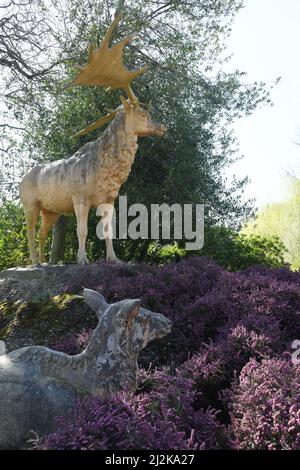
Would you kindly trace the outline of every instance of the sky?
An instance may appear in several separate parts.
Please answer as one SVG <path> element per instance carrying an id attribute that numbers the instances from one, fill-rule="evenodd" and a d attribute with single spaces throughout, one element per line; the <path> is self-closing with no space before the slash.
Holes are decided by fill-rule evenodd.
<path id="1" fill-rule="evenodd" d="M 246 197 L 256 198 L 256 205 L 260 207 L 275 201 L 280 201 L 286 197 L 287 193 L 288 179 L 287 175 L 292 174 L 300 177 L 300 145 L 295 144 L 300 141 L 300 56 L 299 52 L 300 40 L 300 0 L 244 0 L 245 6 L 236 16 L 228 44 L 228 52 L 234 55 L 225 69 L 232 70 L 237 69 L 247 72 L 247 77 L 244 77 L 245 82 L 263 81 L 270 85 L 281 75 L 281 82 L 270 92 L 274 107 L 265 106 L 248 117 L 238 120 L 235 125 L 235 133 L 240 143 L 239 152 L 245 157 L 230 169 L 227 176 L 234 174 L 240 177 L 249 176 L 251 181 L 245 192 Z"/>

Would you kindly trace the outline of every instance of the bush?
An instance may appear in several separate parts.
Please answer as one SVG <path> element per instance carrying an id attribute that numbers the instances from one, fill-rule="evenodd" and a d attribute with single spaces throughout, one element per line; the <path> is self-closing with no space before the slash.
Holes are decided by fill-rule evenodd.
<path id="1" fill-rule="evenodd" d="M 202 256 L 206 256 L 214 260 L 221 266 L 231 271 L 237 271 L 257 265 L 262 265 L 279 268 L 285 265 L 284 260 L 286 249 L 283 243 L 276 237 L 264 237 L 256 235 L 250 235 L 240 234 L 232 230 L 225 227 L 208 227 L 205 232 L 204 247 L 197 253 Z M 180 248 L 177 243 L 170 245 L 162 245 L 158 243 L 152 243 L 149 247 L 145 260 L 149 262 L 161 263 L 178 262 L 183 258 L 192 255 L 183 248 Z"/>
<path id="2" fill-rule="evenodd" d="M 285 247 L 276 237 L 268 238 L 255 235 L 246 236 L 224 227 L 211 227 L 206 230 L 204 247 L 198 254 L 209 257 L 214 260 L 221 266 L 231 271 L 236 271 L 256 265 L 262 265 L 274 267 L 280 267 L 284 265 Z M 23 208 L 14 202 L 5 201 L 0 208 L 0 270 L 14 266 L 21 266 L 29 263 L 29 253 L 26 232 L 26 226 Z M 186 257 L 190 257 L 191 253 L 187 252 L 176 243 L 165 245 L 155 242 L 150 244 L 144 261 L 162 264 L 177 262 Z M 74 261 L 77 250 L 76 225 L 75 217 L 70 217 L 68 222 L 65 256 L 65 260 Z M 104 257 L 104 243 L 97 239 L 87 243 L 87 254 L 92 259 L 96 259 L 100 256 Z M 94 233 L 96 229 L 97 219 L 92 211 L 89 218 L 89 232 Z M 126 250 L 119 242 L 118 248 L 121 252 L 120 257 L 124 259 L 130 258 L 127 246 Z M 49 235 L 46 245 L 45 254 L 49 256 L 51 240 Z"/>
<path id="3" fill-rule="evenodd" d="M 274 267 L 280 267 L 284 265 L 285 245 L 276 237 L 263 237 L 256 235 L 251 235 L 247 236 L 243 234 L 239 234 L 230 229 L 223 227 L 215 227 L 207 230 L 205 234 L 205 241 L 203 249 L 200 252 L 201 255 L 207 256 L 215 260 L 218 264 L 231 271 L 236 271 L 256 265 L 264 265 Z"/>
<path id="4" fill-rule="evenodd" d="M 300 448 L 300 367 L 292 364 L 290 357 L 263 360 L 260 364 L 253 358 L 244 368 L 238 381 L 235 385 L 233 391 L 229 394 L 232 423 L 232 429 L 234 434 L 233 447 L 238 449 L 295 450 Z"/>
<path id="5" fill-rule="evenodd" d="M 280 338 L 280 328 L 278 323 L 272 318 L 259 317 L 254 315 L 251 315 L 235 323 L 229 321 L 213 343 L 203 346 L 199 352 L 193 356 L 181 366 L 180 370 L 183 377 L 192 381 L 194 390 L 198 392 L 197 407 L 213 407 L 222 411 L 219 416 L 224 423 L 229 421 L 228 410 L 221 397 L 222 392 L 231 386 L 231 384 L 235 377 L 239 375 L 243 367 L 248 363 L 249 359 L 254 358 L 260 360 L 271 357 L 283 348 Z"/>
<path id="6" fill-rule="evenodd" d="M 44 449 L 65 450 L 82 450 L 157 449 L 161 450 L 168 449 L 183 449 L 185 446 L 185 441 L 182 433 L 177 433 L 175 427 L 167 423 L 160 422 L 153 426 L 147 420 L 137 417 L 126 400 L 126 395 L 119 394 L 109 400 L 102 400 L 99 398 L 91 398 L 83 401 L 79 401 L 72 418 L 69 421 L 62 418 L 58 420 L 60 425 L 59 430 L 55 433 L 50 434 L 42 443 L 40 448 Z"/>
<path id="7" fill-rule="evenodd" d="M 180 259 L 186 256 L 187 254 L 185 249 L 179 247 L 177 243 L 166 245 L 161 245 L 155 242 L 150 245 L 147 252 L 146 261 L 151 262 L 162 263 L 162 264 L 171 262 L 175 262 L 180 261 Z"/>
<path id="8" fill-rule="evenodd" d="M 23 265 L 27 263 L 29 259 L 29 253 L 27 243 L 25 219 L 23 209 L 18 205 L 12 202 L 6 201 L 0 207 L 0 271 L 10 267 Z"/>
<path id="9" fill-rule="evenodd" d="M 58 351 L 63 352 L 69 355 L 75 355 L 80 353 L 86 347 L 93 332 L 93 330 L 84 330 L 84 331 L 69 338 L 64 339 L 57 342 L 51 345 L 51 348 Z"/>
<path id="10" fill-rule="evenodd" d="M 80 403 L 74 421 L 61 421 L 60 431 L 46 439 L 46 446 L 73 448 L 133 448 L 134 443 L 144 449 L 148 445 L 156 449 L 171 448 L 225 448 L 229 445 L 234 448 L 294 448 L 298 445 L 297 400 L 298 373 L 282 354 L 290 348 L 292 340 L 300 337 L 300 273 L 292 272 L 285 268 L 253 267 L 237 272 L 227 272 L 213 261 L 203 257 L 195 256 L 161 266 L 140 264 L 124 265 L 101 263 L 81 268 L 65 287 L 66 292 L 81 291 L 82 286 L 98 290 L 111 302 L 126 298 L 141 298 L 143 307 L 162 313 L 174 321 L 172 332 L 164 338 L 150 344 L 139 356 L 140 366 L 147 370 L 150 363 L 161 368 L 153 372 L 140 372 L 139 386 L 135 395 L 123 393 L 112 399 Z M 56 344 L 56 348 L 72 354 L 80 351 L 88 340 L 89 331 Z M 110 412 L 116 417 L 116 422 L 108 426 Z M 123 430 L 114 438 L 110 433 L 116 428 Z M 282 426 L 275 419 L 278 411 Z M 288 436 L 289 428 L 296 444 Z M 228 426 L 227 439 L 224 425 Z M 125 421 L 120 425 L 121 415 Z M 131 438 L 126 433 L 130 428 Z M 143 435 L 151 436 L 144 440 Z M 281 400 L 288 404 L 281 405 Z"/>
<path id="11" fill-rule="evenodd" d="M 131 266 L 100 263 L 91 267 L 83 267 L 74 279 L 68 279 L 65 292 L 82 292 L 82 286 L 94 289 L 102 293 L 108 301 L 112 302 L 127 298 L 140 298 L 144 307 L 163 313 L 174 322 L 172 332 L 166 337 L 148 347 L 146 351 L 140 355 L 142 365 L 147 367 L 150 361 L 157 366 L 168 364 L 172 361 L 179 364 L 187 360 L 188 356 L 201 350 L 203 344 L 212 341 L 223 341 L 229 330 L 239 327 L 270 339 L 270 347 L 273 352 L 280 352 L 287 348 L 292 340 L 300 336 L 300 324 L 299 320 L 300 300 L 299 273 L 292 273 L 285 268 L 277 269 L 262 267 L 249 268 L 237 273 L 227 272 L 207 258 L 195 256 L 162 266 L 152 266 L 140 264 Z"/>
<path id="12" fill-rule="evenodd" d="M 91 398 L 79 402 L 71 419 L 59 418 L 60 427 L 58 431 L 47 436 L 42 442 L 40 447 L 44 449 L 73 449 L 88 450 L 147 449 L 157 450 L 196 449 L 216 449 L 226 445 L 224 428 L 217 422 L 215 410 L 204 410 L 194 411 L 193 406 L 195 394 L 191 389 L 191 382 L 178 376 L 172 376 L 162 371 L 151 372 L 141 371 L 139 381 L 138 394 L 120 393 L 109 399 Z"/>

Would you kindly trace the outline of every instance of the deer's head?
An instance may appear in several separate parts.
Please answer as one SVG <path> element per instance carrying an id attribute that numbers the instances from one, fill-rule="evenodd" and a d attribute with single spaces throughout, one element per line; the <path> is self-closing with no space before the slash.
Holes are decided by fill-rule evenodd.
<path id="1" fill-rule="evenodd" d="M 86 302 L 95 312 L 98 318 L 99 322 L 97 329 L 105 333 L 108 349 L 114 352 L 128 355 L 129 360 L 136 360 L 138 353 L 152 341 L 157 338 L 161 338 L 170 333 L 172 325 L 171 321 L 161 314 L 152 312 L 141 307 L 139 299 L 127 299 L 112 304 L 108 304 L 102 295 L 90 289 L 84 289 L 84 298 Z"/>
<path id="2" fill-rule="evenodd" d="M 165 133 L 167 129 L 165 125 L 156 122 L 151 118 L 149 110 L 147 110 L 147 107 L 139 103 L 138 105 L 132 104 L 129 100 L 125 100 L 122 96 L 121 98 L 124 111 L 125 115 L 125 125 L 130 133 L 131 132 L 139 137 L 154 136 L 162 137 Z"/>

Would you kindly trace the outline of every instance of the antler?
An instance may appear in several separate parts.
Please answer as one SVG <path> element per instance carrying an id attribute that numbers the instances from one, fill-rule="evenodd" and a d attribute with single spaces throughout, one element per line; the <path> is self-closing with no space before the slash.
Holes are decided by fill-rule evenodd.
<path id="1" fill-rule="evenodd" d="M 123 63 L 123 49 L 131 40 L 139 35 L 134 33 L 126 37 L 110 49 L 109 47 L 110 39 L 115 28 L 122 18 L 122 15 L 117 15 L 107 31 L 99 47 L 95 52 L 92 44 L 89 49 L 88 63 L 82 66 L 76 64 L 75 67 L 80 70 L 79 75 L 67 86 L 94 85 L 108 87 L 113 89 L 120 88 L 125 90 L 131 103 L 138 106 L 138 99 L 134 94 L 131 88 L 130 83 L 137 77 L 143 73 L 148 67 L 144 66 L 137 70 L 131 71 L 127 70 Z"/>
<path id="2" fill-rule="evenodd" d="M 93 123 L 82 130 L 74 134 L 73 137 L 77 137 L 82 136 L 102 126 L 113 119 L 118 113 L 122 108 L 122 106 L 120 106 L 113 111 L 109 111 L 105 116 L 103 116 L 99 119 Z"/>

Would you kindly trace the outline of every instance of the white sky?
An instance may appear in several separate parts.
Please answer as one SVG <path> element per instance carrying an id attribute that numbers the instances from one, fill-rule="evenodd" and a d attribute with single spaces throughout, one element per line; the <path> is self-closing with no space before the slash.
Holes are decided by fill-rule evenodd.
<path id="1" fill-rule="evenodd" d="M 239 120 L 235 126 L 236 135 L 240 143 L 240 153 L 245 156 L 241 161 L 235 164 L 230 174 L 234 173 L 238 176 L 248 175 L 252 181 L 246 188 L 246 197 L 255 197 L 257 206 L 261 206 L 268 202 L 282 200 L 286 194 L 287 180 L 285 174 L 292 173 L 300 176 L 300 146 L 295 145 L 295 141 L 300 141 L 300 0 L 245 0 L 245 6 L 236 17 L 231 36 L 228 42 L 228 52 L 234 54 L 227 68 L 248 72 L 244 82 L 265 81 L 271 85 L 279 75 L 283 78 L 273 90 L 271 96 L 274 106 L 255 111 L 253 115 Z"/>

